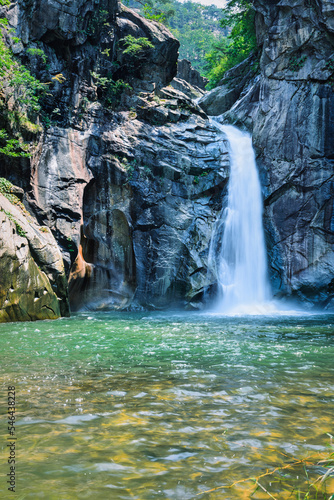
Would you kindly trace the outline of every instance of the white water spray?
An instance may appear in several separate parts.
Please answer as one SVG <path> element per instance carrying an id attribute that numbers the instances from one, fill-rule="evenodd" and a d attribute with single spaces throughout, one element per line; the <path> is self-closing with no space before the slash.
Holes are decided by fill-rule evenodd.
<path id="1" fill-rule="evenodd" d="M 274 307 L 270 302 L 271 297 L 269 282 L 267 275 L 267 261 L 262 218 L 262 204 L 261 187 L 255 159 L 251 136 L 230 125 L 222 125 L 214 120 L 213 124 L 225 134 L 229 142 L 230 163 L 231 167 L 228 188 L 228 200 L 227 205 L 218 221 L 212 238 L 209 259 L 215 266 L 218 281 L 219 293 L 217 308 L 220 313 L 229 314 L 261 314 L 270 312 Z"/>

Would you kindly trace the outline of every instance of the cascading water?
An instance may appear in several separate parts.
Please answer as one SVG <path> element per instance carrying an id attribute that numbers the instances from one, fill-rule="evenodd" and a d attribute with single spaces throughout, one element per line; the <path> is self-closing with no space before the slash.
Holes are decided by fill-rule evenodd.
<path id="1" fill-rule="evenodd" d="M 218 221 L 212 238 L 209 259 L 214 266 L 218 281 L 219 293 L 217 308 L 221 313 L 244 314 L 255 314 L 267 312 L 270 299 L 270 288 L 267 273 L 267 263 L 262 216 L 262 204 L 261 187 L 255 159 L 251 136 L 231 125 L 223 125 L 213 120 L 213 124 L 225 134 L 229 142 L 230 164 L 230 175 L 228 187 L 228 198 L 227 205 Z"/>

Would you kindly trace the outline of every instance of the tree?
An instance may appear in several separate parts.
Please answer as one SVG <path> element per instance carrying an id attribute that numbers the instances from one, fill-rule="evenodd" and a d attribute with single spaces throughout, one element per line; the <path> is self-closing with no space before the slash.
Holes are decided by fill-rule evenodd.
<path id="1" fill-rule="evenodd" d="M 177 0 L 128 0 L 128 5 L 132 8 L 136 8 L 140 10 L 141 14 L 150 19 L 161 22 L 166 25 L 180 42 L 179 57 L 190 61 L 193 66 L 203 75 L 205 63 L 205 54 L 211 50 L 214 44 L 218 43 L 221 37 L 229 31 L 220 25 L 220 21 L 223 15 L 222 9 L 213 5 L 209 6 L 204 6 L 200 4 L 189 0 L 183 3 Z"/>
<path id="2" fill-rule="evenodd" d="M 257 43 L 255 29 L 255 12 L 253 8 L 251 0 L 229 0 L 225 8 L 223 9 L 224 17 L 221 21 L 221 26 L 231 30 L 226 39 L 222 39 L 218 44 L 214 45 L 212 49 L 206 56 L 206 75 L 210 81 L 209 87 L 212 88 L 217 85 L 219 81 L 223 76 L 225 72 L 248 57 L 251 52 L 257 53 Z"/>

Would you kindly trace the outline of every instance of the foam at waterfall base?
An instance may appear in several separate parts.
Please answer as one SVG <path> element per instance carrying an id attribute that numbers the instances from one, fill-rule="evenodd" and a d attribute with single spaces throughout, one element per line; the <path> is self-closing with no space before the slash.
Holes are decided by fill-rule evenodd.
<path id="1" fill-rule="evenodd" d="M 228 309 L 222 309 L 218 307 L 208 312 L 209 315 L 218 316 L 233 317 L 256 316 L 302 316 L 315 314 L 314 312 L 306 311 L 295 306 L 294 305 L 273 300 L 261 303 L 255 303 L 239 304 Z"/>
<path id="2" fill-rule="evenodd" d="M 255 315 L 272 314 L 276 311 L 271 301 L 270 285 L 268 280 L 267 261 L 263 223 L 263 205 L 260 180 L 255 157 L 251 136 L 231 125 L 224 125 L 211 121 L 226 136 L 229 146 L 230 170 L 228 185 L 227 206 L 223 208 L 213 230 L 208 259 L 208 266 L 217 277 L 218 291 L 218 307 L 220 312 L 232 315 Z"/>

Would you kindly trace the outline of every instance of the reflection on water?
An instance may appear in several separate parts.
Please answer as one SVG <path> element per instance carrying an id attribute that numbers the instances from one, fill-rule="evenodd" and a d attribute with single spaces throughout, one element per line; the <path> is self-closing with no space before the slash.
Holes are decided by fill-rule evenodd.
<path id="1" fill-rule="evenodd" d="M 258 477 L 276 468 L 310 456 L 321 458 L 329 441 L 328 433 L 333 434 L 334 394 L 334 316 L 262 318 L 226 318 L 210 316 L 145 313 L 90 313 L 56 321 L 0 325 L 1 369 L 2 387 L 15 384 L 18 403 L 17 426 L 18 455 L 17 492 L 25 498 L 70 499 L 214 499 L 265 499 L 271 497 L 260 487 L 250 498 L 255 482 L 242 479 Z M 278 500 L 291 498 L 291 484 L 304 488 L 305 472 L 312 475 L 312 466 L 307 471 L 302 465 L 300 470 L 281 469 L 279 475 L 262 477 L 260 484 Z M 3 480 L 0 485 L 1 498 L 10 498 Z M 334 489 L 334 480 L 328 480 L 327 493 Z M 6 439 L 6 426 L 1 428 L 2 444 Z"/>

